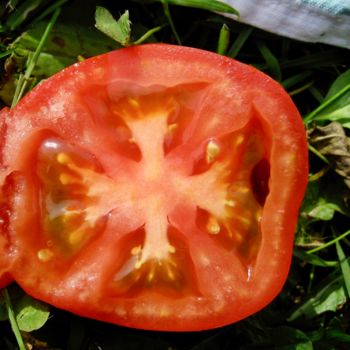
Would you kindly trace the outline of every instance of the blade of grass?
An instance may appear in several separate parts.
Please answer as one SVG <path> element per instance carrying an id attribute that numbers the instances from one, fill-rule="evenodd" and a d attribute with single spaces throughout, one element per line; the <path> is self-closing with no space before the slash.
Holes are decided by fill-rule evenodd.
<path id="1" fill-rule="evenodd" d="M 321 54 L 319 53 L 311 54 L 298 58 L 281 62 L 281 69 L 292 68 L 300 68 L 307 69 L 309 68 L 314 69 L 319 67 L 332 65 L 340 62 L 345 61 L 349 58 L 345 56 L 341 57 L 340 58 L 339 51 L 335 50 L 328 50 L 330 51 L 325 51 Z"/>
<path id="2" fill-rule="evenodd" d="M 40 21 L 47 16 L 53 12 L 58 8 L 62 6 L 64 4 L 70 0 L 60 0 L 58 1 L 57 1 L 42 12 L 39 16 L 35 17 L 34 21 L 32 22 L 38 22 Z"/>
<path id="3" fill-rule="evenodd" d="M 308 149 L 319 158 L 324 161 L 327 165 L 330 165 L 330 163 L 327 158 L 323 155 L 315 148 L 310 144 L 308 144 Z"/>
<path id="4" fill-rule="evenodd" d="M 292 76 L 292 77 L 289 78 L 282 81 L 281 85 L 286 89 L 288 89 L 301 82 L 310 76 L 313 73 L 310 71 L 305 71 Z"/>
<path id="5" fill-rule="evenodd" d="M 268 68 L 275 78 L 280 82 L 282 77 L 281 70 L 278 60 L 267 46 L 266 44 L 261 41 L 257 41 L 257 46 L 266 63 Z"/>
<path id="6" fill-rule="evenodd" d="M 181 40 L 177 32 L 169 10 L 168 0 L 161 0 L 163 6 L 163 10 L 166 17 L 168 21 L 174 36 L 178 44 L 178 45 L 182 45 Z"/>
<path id="7" fill-rule="evenodd" d="M 226 52 L 229 44 L 230 36 L 230 32 L 229 27 L 225 24 L 223 24 L 220 31 L 218 43 L 217 48 L 217 53 L 221 55 L 225 55 Z"/>
<path id="8" fill-rule="evenodd" d="M 324 97 L 320 91 L 320 90 L 315 87 L 316 86 L 311 86 L 309 89 L 309 90 L 312 95 L 316 100 L 320 105 L 324 99 Z"/>
<path id="9" fill-rule="evenodd" d="M 14 30 L 18 27 L 27 19 L 31 12 L 32 12 L 38 8 L 44 1 L 42 0 L 27 0 L 16 9 L 8 18 L 5 24 L 5 27 L 9 28 L 10 30 Z"/>
<path id="10" fill-rule="evenodd" d="M 26 348 L 23 341 L 16 319 L 13 309 L 10 297 L 9 296 L 7 289 L 5 287 L 2 292 L 4 297 L 6 309 L 7 311 L 12 330 L 15 336 L 19 349 L 20 350 L 26 350 Z"/>
<path id="11" fill-rule="evenodd" d="M 299 88 L 294 90 L 290 92 L 289 93 L 290 96 L 293 96 L 298 94 L 308 89 L 313 85 L 314 85 L 314 81 L 310 81 L 312 82 L 309 82 L 305 84 Z"/>
<path id="12" fill-rule="evenodd" d="M 348 297 L 350 297 L 350 266 L 348 261 L 343 250 L 339 241 L 336 241 L 335 243 L 338 257 L 340 265 L 344 280 L 344 282 Z"/>
<path id="13" fill-rule="evenodd" d="M 332 245 L 341 240 L 349 235 L 350 235 L 350 230 L 347 231 L 340 235 L 328 242 L 320 246 L 307 251 L 307 254 L 312 254 L 316 252 L 320 251 Z"/>
<path id="14" fill-rule="evenodd" d="M 142 43 L 155 33 L 161 30 L 165 26 L 160 26 L 153 28 L 149 30 L 143 35 L 140 38 L 133 42 L 133 45 L 138 45 Z"/>
<path id="15" fill-rule="evenodd" d="M 13 50 L 7 50 L 1 53 L 0 54 L 0 59 L 5 57 L 11 54 L 12 54 Z"/>
<path id="16" fill-rule="evenodd" d="M 229 50 L 227 55 L 232 58 L 235 58 L 238 54 L 243 46 L 250 36 L 253 30 L 252 26 L 251 28 L 247 28 L 241 31 L 234 42 Z"/>
<path id="17" fill-rule="evenodd" d="M 338 261 L 328 261 L 321 258 L 316 255 L 311 254 L 307 253 L 303 250 L 297 248 L 293 250 L 293 255 L 304 262 L 306 262 L 314 266 L 323 267 L 333 267 L 338 265 Z"/>
<path id="18" fill-rule="evenodd" d="M 17 104 L 23 95 L 25 91 L 30 77 L 35 66 L 39 56 L 51 30 L 55 23 L 60 13 L 60 8 L 55 10 L 55 11 L 44 32 L 33 55 L 28 59 L 27 67 L 25 73 L 21 75 L 17 84 L 16 90 L 14 96 L 11 107 L 12 108 Z"/>
<path id="19" fill-rule="evenodd" d="M 8 7 L 10 11 L 13 11 L 16 7 L 19 0 L 9 0 L 6 5 L 6 7 Z"/>
<path id="20" fill-rule="evenodd" d="M 239 13 L 236 9 L 229 5 L 220 1 L 214 0 L 167 0 L 168 4 L 188 7 L 197 8 L 210 11 L 214 11 L 233 14 L 239 17 Z M 165 0 L 159 0 L 162 2 Z"/>

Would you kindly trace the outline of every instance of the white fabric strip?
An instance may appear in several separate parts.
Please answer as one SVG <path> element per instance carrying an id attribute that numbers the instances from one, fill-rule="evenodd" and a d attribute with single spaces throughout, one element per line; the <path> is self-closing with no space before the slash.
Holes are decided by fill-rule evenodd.
<path id="1" fill-rule="evenodd" d="M 224 0 L 229 4 L 240 12 L 240 21 L 271 32 L 292 38 L 310 42 L 320 42 L 342 47 L 350 48 L 350 0 Z"/>

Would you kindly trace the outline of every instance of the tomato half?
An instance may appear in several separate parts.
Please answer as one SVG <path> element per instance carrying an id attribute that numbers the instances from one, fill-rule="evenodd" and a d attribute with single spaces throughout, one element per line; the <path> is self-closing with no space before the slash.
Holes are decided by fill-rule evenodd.
<path id="1" fill-rule="evenodd" d="M 3 285 L 9 281 L 9 276 L 34 297 L 77 314 L 122 325 L 144 329 L 186 331 L 214 328 L 242 319 L 266 306 L 281 290 L 289 270 L 296 219 L 307 181 L 307 145 L 302 121 L 290 98 L 278 84 L 257 70 L 228 58 L 193 48 L 156 44 L 128 48 L 102 55 L 72 66 L 39 85 L 12 110 L 3 110 L 1 117 L 1 200 L 0 271 Z"/>

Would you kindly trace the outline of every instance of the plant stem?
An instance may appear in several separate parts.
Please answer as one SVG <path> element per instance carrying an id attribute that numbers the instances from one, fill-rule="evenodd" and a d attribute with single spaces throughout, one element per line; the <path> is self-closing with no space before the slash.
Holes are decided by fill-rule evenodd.
<path id="1" fill-rule="evenodd" d="M 350 230 L 349 230 L 344 233 L 340 235 L 332 240 L 320 246 L 315 248 L 308 251 L 307 252 L 308 254 L 312 254 L 319 251 L 324 249 L 332 245 L 341 240 L 347 236 L 350 235 Z"/>

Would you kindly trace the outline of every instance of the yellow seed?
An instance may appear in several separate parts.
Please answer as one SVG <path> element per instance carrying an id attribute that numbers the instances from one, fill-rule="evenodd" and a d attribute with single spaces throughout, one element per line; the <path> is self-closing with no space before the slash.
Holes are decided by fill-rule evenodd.
<path id="1" fill-rule="evenodd" d="M 249 218 L 243 216 L 239 218 L 241 219 L 240 220 L 244 225 L 249 226 L 251 222 L 250 222 Z"/>
<path id="2" fill-rule="evenodd" d="M 148 283 L 152 282 L 155 276 L 155 269 L 153 264 L 151 267 L 151 269 L 148 274 L 147 277 L 147 281 Z"/>
<path id="3" fill-rule="evenodd" d="M 140 269 L 143 263 L 141 260 L 137 260 L 134 266 L 135 269 Z"/>
<path id="4" fill-rule="evenodd" d="M 135 144 L 136 143 L 136 139 L 133 137 L 132 137 L 128 139 L 128 142 L 132 144 Z"/>
<path id="5" fill-rule="evenodd" d="M 171 267 L 167 265 L 167 272 L 168 278 L 172 281 L 176 280 L 175 279 L 175 275 L 171 268 L 169 268 Z"/>
<path id="6" fill-rule="evenodd" d="M 76 182 L 75 178 L 69 174 L 65 173 L 63 173 L 59 175 L 59 181 L 64 185 L 66 185 L 71 184 Z"/>
<path id="7" fill-rule="evenodd" d="M 131 255 L 138 255 L 141 251 L 142 249 L 140 245 L 138 246 L 136 246 L 131 249 Z"/>
<path id="8" fill-rule="evenodd" d="M 241 134 L 237 136 L 235 143 L 236 146 L 238 146 L 242 144 L 244 140 L 244 135 Z"/>
<path id="9" fill-rule="evenodd" d="M 163 307 L 160 311 L 159 316 L 162 317 L 166 317 L 170 315 L 169 310 L 168 310 L 164 308 Z"/>
<path id="10" fill-rule="evenodd" d="M 219 234 L 220 230 L 220 226 L 218 222 L 214 217 L 210 217 L 208 221 L 208 223 L 206 227 L 209 233 L 212 234 Z"/>
<path id="11" fill-rule="evenodd" d="M 247 187 L 240 187 L 238 190 L 238 192 L 244 193 L 248 193 L 249 192 L 249 188 Z"/>
<path id="12" fill-rule="evenodd" d="M 220 148 L 218 144 L 214 141 L 212 140 L 208 142 L 206 150 L 206 159 L 207 163 L 209 163 L 213 162 L 220 152 Z"/>
<path id="13" fill-rule="evenodd" d="M 175 247 L 169 244 L 168 247 L 168 251 L 171 253 L 175 253 L 176 249 Z"/>
<path id="14" fill-rule="evenodd" d="M 169 124 L 167 128 L 168 133 L 170 133 L 177 129 L 179 125 L 176 123 L 171 123 L 173 124 Z"/>
<path id="15" fill-rule="evenodd" d="M 129 96 L 128 100 L 129 104 L 133 107 L 135 108 L 139 108 L 140 106 L 140 105 L 139 101 L 133 98 L 130 98 Z"/>
<path id="16" fill-rule="evenodd" d="M 56 158 L 58 163 L 62 164 L 63 165 L 69 164 L 71 162 L 71 158 L 65 153 L 59 153 Z"/>
<path id="17" fill-rule="evenodd" d="M 235 237 L 237 241 L 237 243 L 242 243 L 243 241 L 243 235 L 241 233 L 237 232 L 236 233 Z"/>
<path id="18" fill-rule="evenodd" d="M 47 249 L 42 249 L 38 251 L 37 256 L 39 260 L 43 262 L 47 262 L 52 259 L 54 255 L 52 251 L 53 250 Z"/>
<path id="19" fill-rule="evenodd" d="M 231 199 L 232 200 L 225 200 L 225 205 L 232 208 L 235 207 L 236 203 L 235 201 Z"/>
<path id="20" fill-rule="evenodd" d="M 78 230 L 74 231 L 69 234 L 68 241 L 72 246 L 79 244 L 84 237 L 85 235 L 85 231 L 81 230 Z"/>

